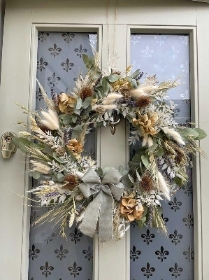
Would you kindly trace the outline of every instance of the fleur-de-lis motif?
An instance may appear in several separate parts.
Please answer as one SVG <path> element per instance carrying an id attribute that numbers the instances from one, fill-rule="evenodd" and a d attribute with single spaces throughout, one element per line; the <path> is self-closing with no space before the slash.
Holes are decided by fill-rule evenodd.
<path id="1" fill-rule="evenodd" d="M 49 35 L 49 33 L 43 32 L 39 32 L 38 35 L 38 40 L 43 43 Z"/>
<path id="2" fill-rule="evenodd" d="M 58 55 L 59 55 L 59 53 L 63 50 L 61 48 L 56 45 L 58 44 L 54 44 L 54 47 L 50 47 L 48 50 L 52 53 L 50 54 L 54 56 L 54 57 Z"/>
<path id="3" fill-rule="evenodd" d="M 70 43 L 73 39 L 75 36 L 75 34 L 67 32 L 65 33 L 63 33 L 62 36 L 64 38 L 64 42 L 65 41 L 68 43 Z"/>
<path id="4" fill-rule="evenodd" d="M 149 46 L 145 46 L 147 47 L 143 50 L 141 50 L 141 53 L 143 53 L 143 57 L 148 58 L 152 57 L 152 55 L 154 52 L 154 50 L 150 49 Z"/>
<path id="5" fill-rule="evenodd" d="M 161 214 L 161 216 L 163 220 L 165 223 L 166 224 L 169 220 L 169 218 L 163 216 L 165 215 Z"/>
<path id="6" fill-rule="evenodd" d="M 134 229 L 138 224 L 137 221 L 136 220 L 132 222 L 131 221 L 131 225 Z"/>
<path id="7" fill-rule="evenodd" d="M 180 242 L 183 237 L 183 235 L 182 234 L 178 234 L 178 231 L 176 230 L 174 230 L 174 234 L 170 234 L 169 237 L 170 238 L 172 243 L 176 245 L 179 243 L 180 243 Z"/>
<path id="8" fill-rule="evenodd" d="M 189 215 L 187 217 L 182 219 L 182 220 L 185 224 L 186 227 L 187 225 L 189 229 L 194 225 L 193 220 L 193 218 L 191 214 L 187 214 Z"/>
<path id="9" fill-rule="evenodd" d="M 48 261 L 47 263 L 46 261 L 45 266 L 41 266 L 40 269 L 41 270 L 43 270 L 42 274 L 46 277 L 48 277 L 48 275 L 51 275 L 51 271 L 55 269 L 54 268 L 53 266 L 49 266 Z"/>
<path id="10" fill-rule="evenodd" d="M 163 246 L 161 246 L 160 250 L 158 250 L 154 253 L 157 255 L 159 260 L 161 260 L 161 262 L 162 262 L 168 258 L 166 256 L 170 255 L 169 254 L 169 253 L 166 249 L 165 251 Z"/>
<path id="11" fill-rule="evenodd" d="M 147 243 L 148 246 L 150 242 L 151 243 L 153 240 L 151 240 L 155 238 L 155 235 L 149 232 L 151 231 L 148 229 L 147 228 L 146 234 L 141 234 L 141 236 L 144 240 L 143 241 Z"/>
<path id="12" fill-rule="evenodd" d="M 50 78 L 49 76 L 47 79 L 49 82 L 49 86 L 52 88 L 56 86 L 61 79 L 60 77 L 56 76 L 55 71 Z"/>
<path id="13" fill-rule="evenodd" d="M 188 250 L 183 252 L 183 255 L 186 257 L 184 258 L 190 262 L 191 262 L 191 260 L 194 260 L 194 252 L 190 246 L 189 246 Z"/>
<path id="14" fill-rule="evenodd" d="M 130 252 L 130 259 L 132 259 L 134 261 L 139 258 L 139 255 L 141 255 L 141 251 L 137 250 L 135 246 L 133 246 L 133 248 Z"/>
<path id="15" fill-rule="evenodd" d="M 146 267 L 142 267 L 141 270 L 141 271 L 145 273 L 143 275 L 147 277 L 148 280 L 151 276 L 152 276 L 154 271 L 155 271 L 155 268 L 150 266 L 150 262 L 149 264 L 148 262 Z"/>
<path id="16" fill-rule="evenodd" d="M 175 212 L 180 209 L 180 208 L 182 204 L 182 202 L 178 201 L 176 197 L 174 197 L 173 201 L 170 201 L 169 204 L 171 207 L 171 209 L 175 211 Z"/>
<path id="17" fill-rule="evenodd" d="M 77 48 L 74 50 L 77 54 L 77 56 L 81 58 L 83 56 L 81 55 L 87 52 L 87 49 L 86 48 L 82 48 L 84 47 L 80 44 L 79 48 Z"/>
<path id="18" fill-rule="evenodd" d="M 61 63 L 62 68 L 63 66 L 63 70 L 65 70 L 67 72 L 73 68 L 70 68 L 74 66 L 74 63 L 71 63 L 67 57 L 66 61 Z"/>
<path id="19" fill-rule="evenodd" d="M 45 66 L 49 65 L 48 64 L 48 62 L 44 61 L 43 56 L 42 58 L 41 56 L 40 61 L 37 62 L 37 69 L 41 70 L 39 71 L 45 70 Z"/>
<path id="20" fill-rule="evenodd" d="M 84 250 L 82 251 L 85 256 L 85 258 L 89 260 L 90 261 L 93 257 L 93 251 L 91 246 L 89 245 L 87 250 Z"/>
<path id="21" fill-rule="evenodd" d="M 41 252 L 40 251 L 38 248 L 37 250 L 34 244 L 33 244 L 31 248 L 30 250 L 29 248 L 29 258 L 31 258 L 33 260 L 39 256 L 37 255 Z"/>
<path id="22" fill-rule="evenodd" d="M 74 232 L 70 233 L 69 236 L 71 237 L 71 241 L 75 242 L 75 244 L 80 241 L 80 238 L 84 235 L 76 228 L 75 227 Z"/>
<path id="23" fill-rule="evenodd" d="M 63 258 L 66 258 L 66 254 L 68 253 L 68 250 L 63 248 L 63 245 L 60 245 L 60 249 L 57 249 L 53 252 L 55 252 L 56 255 L 57 253 L 57 259 L 58 257 L 61 261 Z"/>
<path id="24" fill-rule="evenodd" d="M 47 244 L 54 239 L 52 238 L 56 236 L 55 233 L 49 234 L 46 233 L 48 232 L 44 232 L 41 234 L 44 238 L 45 236 L 44 240 Z"/>
<path id="25" fill-rule="evenodd" d="M 183 187 L 181 188 L 183 189 L 185 194 L 187 194 L 189 196 L 193 194 L 193 188 L 190 182 L 189 182 Z"/>
<path id="26" fill-rule="evenodd" d="M 176 278 L 181 275 L 181 273 L 183 270 L 183 268 L 179 267 L 177 263 L 175 263 L 174 267 L 169 268 L 169 270 L 172 274 L 172 276 L 174 276 Z"/>
<path id="27" fill-rule="evenodd" d="M 69 274 L 73 275 L 73 276 L 75 279 L 77 275 L 78 276 L 80 271 L 82 270 L 82 267 L 77 266 L 76 262 L 74 262 L 72 266 L 73 267 L 68 267 L 68 269 L 71 273 Z"/>
<path id="28" fill-rule="evenodd" d="M 36 91 L 36 99 L 39 101 L 41 101 L 43 98 L 40 88 Z"/>

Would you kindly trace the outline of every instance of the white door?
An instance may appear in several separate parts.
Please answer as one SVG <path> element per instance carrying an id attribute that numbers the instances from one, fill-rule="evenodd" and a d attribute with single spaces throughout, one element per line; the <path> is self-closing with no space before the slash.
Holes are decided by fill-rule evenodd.
<path id="1" fill-rule="evenodd" d="M 209 127 L 208 121 L 209 113 L 207 109 L 209 82 L 207 71 L 209 63 L 209 55 L 207 49 L 209 42 L 208 21 L 209 7 L 204 4 L 191 2 L 186 0 L 170 1 L 133 1 L 129 2 L 124 0 L 116 1 L 71 1 L 62 0 L 56 1 L 8 0 L 6 9 L 2 66 L 2 79 L 0 99 L 0 134 L 9 131 L 17 132 L 19 128 L 16 124 L 19 120 L 28 121 L 16 104 L 16 102 L 31 109 L 35 108 L 37 59 L 38 45 L 38 33 L 48 33 L 52 32 L 97 34 L 98 46 L 101 55 L 102 65 L 105 68 L 115 52 L 118 54 L 117 67 L 122 70 L 137 59 L 131 53 L 133 36 L 138 36 L 144 40 L 144 34 L 150 34 L 154 36 L 165 35 L 175 35 L 189 37 L 190 84 L 192 121 L 200 124 L 202 128 L 208 131 Z M 30 209 L 26 206 L 27 202 L 14 193 L 25 195 L 30 184 L 26 170 L 27 164 L 23 155 L 18 151 L 10 160 L 0 159 L 1 186 L 0 205 L 0 238 L 1 242 L 0 271 L 1 278 L 7 280 L 15 279 L 28 280 L 29 223 Z M 207 199 L 208 195 L 207 180 L 208 161 L 199 158 L 194 164 L 193 179 L 194 245 L 195 258 L 194 265 L 194 275 L 188 274 L 191 280 L 208 280 L 209 270 L 207 263 L 209 258 L 207 232 L 209 225 L 207 217 Z M 91 279 L 98 280 L 107 280 L 111 279 L 130 280 L 130 274 L 130 238 L 128 232 L 125 239 L 116 243 L 98 244 L 97 239 L 94 240 L 94 266 Z M 109 128 L 98 131 L 97 142 L 97 161 L 103 166 L 112 166 L 127 165 L 129 154 L 125 124 L 121 121 L 115 136 L 110 135 Z M 152 265 L 152 261 L 148 262 L 139 258 L 141 265 L 139 275 L 131 280 L 146 279 L 158 280 Z M 170 271 L 170 279 L 185 279 L 179 268 L 178 260 L 173 259 L 174 270 L 165 264 L 163 269 Z M 42 279 L 69 279 L 63 277 L 53 278 L 53 274 L 41 273 L 33 280 Z M 85 280 L 90 279 L 85 276 L 69 273 L 69 277 Z M 207 138 L 201 142 L 201 148 L 208 154 Z M 53 272 L 49 268 L 52 264 L 44 262 L 42 273 L 46 270 Z M 139 48 L 140 53 L 150 55 L 145 42 L 145 53 Z M 68 272 L 73 271 L 73 262 L 69 266 Z M 137 254 L 137 249 L 132 245 L 131 250 Z"/>

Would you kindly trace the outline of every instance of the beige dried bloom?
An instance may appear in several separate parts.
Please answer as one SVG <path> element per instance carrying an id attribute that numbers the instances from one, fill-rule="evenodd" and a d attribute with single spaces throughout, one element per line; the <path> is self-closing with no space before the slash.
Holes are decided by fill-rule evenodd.
<path id="1" fill-rule="evenodd" d="M 141 131 L 142 135 L 144 135 L 148 134 L 153 135 L 157 134 L 157 130 L 156 130 L 155 126 L 158 120 L 158 116 L 157 113 L 146 113 L 148 114 L 140 115 L 140 113 L 138 119 L 134 118 L 132 121 L 133 125 L 138 126 L 139 126 Z"/>
<path id="2" fill-rule="evenodd" d="M 142 218 L 144 210 L 143 206 L 140 204 L 138 204 L 137 200 L 132 197 L 134 196 L 131 195 L 127 197 L 122 197 L 120 208 L 120 212 L 122 216 L 123 216 L 128 220 L 131 222 L 135 220 L 139 220 Z"/>
<path id="3" fill-rule="evenodd" d="M 65 93 L 61 93 L 59 96 L 59 100 L 58 104 L 59 110 L 63 113 L 68 114 L 73 112 L 75 103 L 76 103 L 76 98 L 73 97 L 68 95 Z"/>

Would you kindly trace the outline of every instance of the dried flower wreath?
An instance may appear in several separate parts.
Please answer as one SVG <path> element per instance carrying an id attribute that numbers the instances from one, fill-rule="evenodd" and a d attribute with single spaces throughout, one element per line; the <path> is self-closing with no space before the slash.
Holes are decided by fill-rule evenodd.
<path id="1" fill-rule="evenodd" d="M 82 233 L 92 237 L 98 231 L 100 243 L 113 239 L 121 239 L 132 221 L 137 221 L 140 227 L 146 226 L 155 227 L 166 232 L 166 227 L 161 216 L 162 212 L 161 200 L 165 199 L 170 200 L 170 196 L 180 187 L 186 183 L 188 178 L 185 167 L 191 166 L 191 155 L 201 152 L 196 141 L 206 137 L 205 132 L 198 128 L 191 128 L 178 125 L 174 119 L 174 113 L 175 105 L 167 100 L 167 90 L 179 85 L 179 81 L 169 81 L 159 84 L 155 76 L 146 78 L 144 83 L 139 83 L 142 73 L 138 70 L 128 76 L 131 66 L 123 73 L 110 70 L 110 73 L 103 73 L 99 67 L 98 54 L 91 58 L 83 54 L 83 59 L 88 71 L 85 77 L 79 76 L 74 89 L 70 95 L 63 93 L 52 96 L 52 100 L 48 98 L 42 86 L 39 86 L 48 109 L 44 111 L 31 113 L 25 107 L 21 108 L 30 115 L 31 125 L 31 132 L 21 131 L 14 141 L 18 148 L 30 156 L 30 173 L 35 179 L 39 179 L 39 185 L 29 191 L 37 197 L 41 206 L 48 206 L 48 211 L 39 218 L 36 223 L 52 221 L 56 224 L 60 224 L 60 232 L 64 237 L 66 225 L 71 227 L 75 221 Z M 93 128 L 99 125 L 107 125 L 113 121 L 115 113 L 122 115 L 134 128 L 129 139 L 130 145 L 141 141 L 141 147 L 136 152 L 129 164 L 130 170 L 124 170 L 121 166 L 118 170 L 112 167 L 102 169 L 96 165 L 95 160 L 84 152 L 85 137 Z"/>

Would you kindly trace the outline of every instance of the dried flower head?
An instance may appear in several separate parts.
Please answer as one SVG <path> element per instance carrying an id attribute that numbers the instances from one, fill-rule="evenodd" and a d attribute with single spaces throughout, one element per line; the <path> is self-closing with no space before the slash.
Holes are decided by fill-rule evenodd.
<path id="1" fill-rule="evenodd" d="M 73 139 L 69 140 L 69 141 L 67 145 L 67 147 L 75 156 L 79 154 L 83 151 L 83 145 L 76 139 Z"/>
<path id="2" fill-rule="evenodd" d="M 153 181 L 151 177 L 149 176 L 143 176 L 141 181 L 140 184 L 141 187 L 144 191 L 149 192 L 153 189 Z"/>
<path id="3" fill-rule="evenodd" d="M 153 112 L 155 113 L 149 113 L 142 115 L 139 114 L 138 119 L 134 118 L 132 121 L 133 125 L 141 127 L 140 128 L 141 132 L 143 136 L 146 134 L 154 135 L 157 134 L 157 130 L 156 130 L 155 126 L 158 120 L 158 116 L 157 113 Z"/>
<path id="4" fill-rule="evenodd" d="M 142 108 L 146 107 L 150 104 L 151 100 L 149 96 L 142 96 L 138 98 L 135 104 L 136 104 L 137 107 Z"/>
<path id="5" fill-rule="evenodd" d="M 124 91 L 128 91 L 132 89 L 132 86 L 130 80 L 129 80 L 125 78 L 120 78 L 120 79 L 113 83 L 111 85 L 113 89 L 113 91 L 118 91 L 122 92 Z"/>
<path id="6" fill-rule="evenodd" d="M 93 91 L 92 87 L 88 86 L 84 86 L 86 87 L 82 87 L 80 92 L 79 93 L 80 98 L 83 100 L 88 97 L 92 97 L 94 92 Z"/>
<path id="7" fill-rule="evenodd" d="M 68 114 L 73 112 L 75 103 L 76 103 L 76 98 L 73 97 L 68 95 L 65 93 L 61 93 L 59 96 L 59 101 L 58 105 L 59 109 L 62 113 Z"/>
<path id="8" fill-rule="evenodd" d="M 66 151 L 64 147 L 58 147 L 56 150 L 56 154 L 59 156 L 63 156 Z"/>
<path id="9" fill-rule="evenodd" d="M 78 177 L 74 176 L 76 175 L 69 174 L 65 176 L 64 180 L 66 183 L 63 187 L 63 189 L 69 190 L 71 191 L 77 186 L 79 182 Z"/>
<path id="10" fill-rule="evenodd" d="M 144 210 L 143 206 L 140 204 L 138 204 L 137 200 L 133 198 L 133 195 L 131 195 L 127 197 L 122 197 L 120 208 L 120 211 L 121 215 L 125 217 L 125 218 L 131 222 L 135 220 L 139 220 L 142 218 Z"/>
<path id="11" fill-rule="evenodd" d="M 46 127 L 51 130 L 58 130 L 59 128 L 59 120 L 57 115 L 56 112 L 50 109 L 49 108 L 48 112 L 42 111 L 41 113 L 44 118 L 44 119 L 41 120 L 41 123 Z"/>

